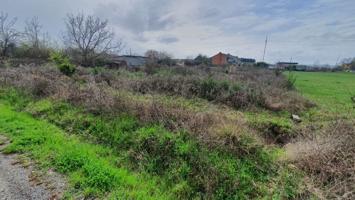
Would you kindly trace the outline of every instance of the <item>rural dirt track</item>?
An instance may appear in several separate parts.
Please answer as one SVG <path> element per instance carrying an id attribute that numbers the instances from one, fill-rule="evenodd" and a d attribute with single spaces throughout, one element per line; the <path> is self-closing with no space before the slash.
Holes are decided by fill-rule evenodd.
<path id="1" fill-rule="evenodd" d="M 58 195 L 55 191 L 51 191 L 43 184 L 39 184 L 32 180 L 31 182 L 32 167 L 25 168 L 18 164 L 17 163 L 16 155 L 5 155 L 0 152 L 0 200 L 51 200 L 58 199 Z M 6 145 L 0 145 L 0 151 Z M 0 134 L 0 139 L 4 139 L 3 138 Z"/>

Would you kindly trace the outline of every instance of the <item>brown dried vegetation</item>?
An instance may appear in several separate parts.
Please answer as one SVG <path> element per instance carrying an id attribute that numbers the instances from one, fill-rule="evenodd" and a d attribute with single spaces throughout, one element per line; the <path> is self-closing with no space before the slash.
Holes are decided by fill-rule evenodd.
<path id="1" fill-rule="evenodd" d="M 306 172 L 311 178 L 310 185 L 313 187 L 320 188 L 322 192 L 316 192 L 321 199 L 353 199 L 355 196 L 355 128 L 355 122 L 339 120 L 329 124 L 327 127 L 313 133 L 307 132 L 306 133 L 307 138 L 303 138 L 293 144 L 290 144 L 286 147 L 289 159 L 299 168 Z"/>

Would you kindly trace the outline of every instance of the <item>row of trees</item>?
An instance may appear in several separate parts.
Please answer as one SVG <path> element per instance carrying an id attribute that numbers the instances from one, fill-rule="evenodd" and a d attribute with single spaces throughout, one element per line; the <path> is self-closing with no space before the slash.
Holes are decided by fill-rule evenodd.
<path id="1" fill-rule="evenodd" d="M 123 43 L 122 40 L 116 38 L 113 30 L 109 28 L 108 21 L 89 15 L 85 15 L 82 13 L 77 14 L 68 14 L 65 20 L 66 29 L 62 38 L 64 46 L 63 52 L 69 55 L 73 60 L 79 64 L 86 66 L 94 65 L 97 60 L 102 59 L 106 56 L 112 53 L 117 53 L 121 51 L 123 47 Z M 26 22 L 25 29 L 19 32 L 15 27 L 18 18 L 10 18 L 8 14 L 1 12 L 0 17 L 0 56 L 5 57 L 16 56 L 36 58 L 48 58 L 51 50 L 51 44 L 48 35 L 43 31 L 43 27 L 40 23 L 38 17 L 34 17 L 30 20 Z"/>

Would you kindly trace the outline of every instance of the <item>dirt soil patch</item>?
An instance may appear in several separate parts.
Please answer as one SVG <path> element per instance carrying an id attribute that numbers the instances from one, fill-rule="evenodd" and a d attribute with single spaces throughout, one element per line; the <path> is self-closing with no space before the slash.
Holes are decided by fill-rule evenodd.
<path id="1" fill-rule="evenodd" d="M 41 172 L 35 169 L 34 165 L 31 161 L 20 155 L 13 154 L 9 155 L 6 155 L 1 152 L 9 142 L 6 138 L 0 135 L 0 200 L 51 200 L 60 199 L 66 184 L 64 180 L 61 176 L 54 172 L 50 170 L 47 172 Z"/>

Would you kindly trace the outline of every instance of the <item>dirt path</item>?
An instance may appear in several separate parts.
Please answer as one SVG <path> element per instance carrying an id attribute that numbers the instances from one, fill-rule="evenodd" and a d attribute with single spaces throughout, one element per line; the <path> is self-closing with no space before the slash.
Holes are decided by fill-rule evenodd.
<path id="1" fill-rule="evenodd" d="M 26 165 L 26 168 L 20 164 L 19 159 L 16 155 L 5 155 L 0 153 L 0 200 L 50 200 L 59 199 L 59 193 L 57 192 L 65 187 L 64 181 L 60 180 L 57 175 L 52 174 L 53 177 L 46 177 L 45 179 L 37 174 L 37 172 L 33 171 L 33 167 L 30 165 Z M 1 144 L 4 139 L 0 134 L 0 152 L 7 144 L 8 143 Z"/>

